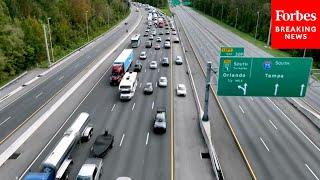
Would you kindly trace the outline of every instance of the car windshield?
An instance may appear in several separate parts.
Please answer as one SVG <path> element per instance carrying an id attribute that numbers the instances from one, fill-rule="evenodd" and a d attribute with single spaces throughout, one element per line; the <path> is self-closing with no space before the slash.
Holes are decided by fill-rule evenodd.
<path id="1" fill-rule="evenodd" d="M 180 90 L 184 90 L 186 88 L 183 86 L 178 86 L 179 91 Z"/>
<path id="2" fill-rule="evenodd" d="M 165 82 L 167 80 L 165 78 L 161 78 L 160 81 L 161 82 Z"/>

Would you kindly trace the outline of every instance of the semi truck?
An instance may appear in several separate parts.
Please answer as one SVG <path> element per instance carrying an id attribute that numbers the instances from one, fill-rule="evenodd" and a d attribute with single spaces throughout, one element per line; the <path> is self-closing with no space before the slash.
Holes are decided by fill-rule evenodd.
<path id="1" fill-rule="evenodd" d="M 119 85 L 119 82 L 120 84 L 122 78 L 129 68 L 133 60 L 133 49 L 124 49 L 114 62 L 112 68 L 112 70 L 110 78 L 110 84 L 113 85 Z"/>
<path id="2" fill-rule="evenodd" d="M 60 180 L 69 178 L 69 168 L 72 163 L 72 159 L 70 158 L 70 154 L 76 144 L 80 141 L 87 141 L 91 138 L 93 131 L 93 127 L 89 123 L 90 119 L 88 113 L 82 112 L 77 118 L 73 124 L 67 129 L 60 140 L 55 147 L 41 164 L 41 172 L 28 172 L 24 179 L 25 180 L 55 180 L 59 179 Z"/>

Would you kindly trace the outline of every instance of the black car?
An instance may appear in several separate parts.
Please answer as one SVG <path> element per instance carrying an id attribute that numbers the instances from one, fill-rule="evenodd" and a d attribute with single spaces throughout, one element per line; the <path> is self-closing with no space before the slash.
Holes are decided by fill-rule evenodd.
<path id="1" fill-rule="evenodd" d="M 143 65 L 139 62 L 137 62 L 134 66 L 134 67 L 133 71 L 136 72 L 141 72 L 142 66 Z"/>
<path id="2" fill-rule="evenodd" d="M 93 157 L 103 158 L 107 153 L 110 149 L 112 149 L 114 141 L 114 136 L 109 133 L 108 130 L 105 130 L 104 134 L 100 135 L 98 135 L 94 143 L 91 148 L 91 153 Z"/>
<path id="3" fill-rule="evenodd" d="M 164 57 L 161 62 L 162 66 L 169 66 L 169 61 L 167 57 Z"/>

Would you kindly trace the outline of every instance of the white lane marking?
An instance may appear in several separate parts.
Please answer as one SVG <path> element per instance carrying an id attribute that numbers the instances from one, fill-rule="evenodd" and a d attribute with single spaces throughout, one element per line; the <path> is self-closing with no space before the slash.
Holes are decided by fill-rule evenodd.
<path id="1" fill-rule="evenodd" d="M 145 145 L 147 145 L 149 140 L 149 131 L 147 134 L 146 141 Z"/>
<path id="2" fill-rule="evenodd" d="M 142 84 L 141 82 L 139 87 L 141 88 Z"/>
<path id="3" fill-rule="evenodd" d="M 132 107 L 132 112 L 135 106 L 135 102 Z"/>
<path id="4" fill-rule="evenodd" d="M 270 120 L 269 121 L 276 130 L 277 130 L 277 128 L 274 123 Z"/>
<path id="5" fill-rule="evenodd" d="M 260 138 L 260 139 L 262 143 L 269 152 L 270 152 L 269 148 L 268 147 L 265 143 L 261 137 Z"/>
<path id="6" fill-rule="evenodd" d="M 158 72 L 160 72 L 160 69 L 158 69 Z"/>
<path id="7" fill-rule="evenodd" d="M 121 147 L 123 140 L 125 136 L 125 134 L 123 134 L 119 145 Z"/>
<path id="8" fill-rule="evenodd" d="M 6 122 L 10 119 L 11 119 L 11 116 L 9 116 L 9 117 L 4 120 L 4 121 L 0 123 L 0 126 Z"/>
<path id="9" fill-rule="evenodd" d="M 253 102 L 254 99 L 251 97 L 250 98 Z"/>
<path id="10" fill-rule="evenodd" d="M 39 77 L 38 76 L 34 78 L 27 82 L 22 85 L 26 86 L 29 85 L 38 79 Z"/>
<path id="11" fill-rule="evenodd" d="M 7 149 L 0 154 L 0 168 L 14 152 L 21 147 L 21 145 L 25 143 L 28 138 L 50 117 L 65 101 L 67 99 L 72 95 L 74 91 L 78 89 L 87 79 L 92 73 L 96 71 L 97 68 L 101 66 L 101 64 L 105 62 L 105 61 L 112 53 L 115 50 L 126 40 L 133 31 L 133 30 L 127 34 L 120 42 L 118 42 L 113 49 L 99 60 L 86 74 L 82 76 L 80 80 L 76 82 L 73 87 L 72 87 L 55 103 L 42 115 L 38 118 L 34 124 L 33 124 L 20 135 Z M 142 17 L 141 16 L 139 21 L 140 22 L 135 25 L 134 29 L 138 26 L 141 21 Z M 19 179 L 23 179 L 22 178 L 26 172 L 27 171 L 25 171 Z M 30 166 L 27 168 L 30 169 Z"/>
<path id="12" fill-rule="evenodd" d="M 241 106 L 239 104 L 238 106 L 244 115 L 244 113 L 245 113 Z"/>
<path id="13" fill-rule="evenodd" d="M 58 80 L 60 81 L 61 80 L 65 77 L 63 76 L 61 76 Z"/>
<path id="14" fill-rule="evenodd" d="M 146 68 L 145 71 L 146 73 Z"/>
<path id="15" fill-rule="evenodd" d="M 113 111 L 116 105 L 117 104 L 114 104 L 111 110 L 111 113 Z"/>
<path id="16" fill-rule="evenodd" d="M 315 178 L 316 180 L 320 180 L 319 179 L 309 166 L 306 164 L 305 165 L 307 168 L 312 174 Z"/>
<path id="17" fill-rule="evenodd" d="M 1 98 L 0 103 L 4 101 L 6 99 L 13 95 L 22 89 L 24 88 L 21 86 L 20 86 L 14 90 L 13 91 L 9 93 L 5 96 Z M 9 105 L 12 103 L 9 104 L 5 106 L 1 109 L 0 110 L 1 111 Z"/>
<path id="18" fill-rule="evenodd" d="M 278 107 L 273 101 L 272 102 L 270 98 L 266 98 L 282 113 L 280 114 L 283 114 L 290 123 L 304 136 L 320 153 L 320 148 L 308 137 L 306 135 L 294 122 L 293 124 L 293 121 Z"/>
<path id="19" fill-rule="evenodd" d="M 35 97 L 36 99 L 44 93 L 42 92 L 40 93 Z"/>
<path id="20" fill-rule="evenodd" d="M 200 153 L 200 159 L 202 159 L 202 157 L 201 150 L 199 151 Z"/>
<path id="21" fill-rule="evenodd" d="M 152 103 L 152 110 L 154 107 L 154 100 Z"/>
<path id="22" fill-rule="evenodd" d="M 158 84 L 157 83 L 156 81 L 156 88 Z"/>

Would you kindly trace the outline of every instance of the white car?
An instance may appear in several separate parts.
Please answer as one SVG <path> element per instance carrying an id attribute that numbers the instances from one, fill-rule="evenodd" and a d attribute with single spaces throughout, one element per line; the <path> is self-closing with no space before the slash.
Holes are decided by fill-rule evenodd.
<path id="1" fill-rule="evenodd" d="M 186 86 L 183 84 L 178 84 L 177 87 L 176 91 L 177 89 L 177 96 L 186 96 L 187 95 Z"/>
<path id="2" fill-rule="evenodd" d="M 147 57 L 145 50 L 144 52 L 143 50 L 140 54 L 140 59 L 146 59 Z"/>
<path id="3" fill-rule="evenodd" d="M 160 77 L 158 82 L 158 86 L 161 87 L 167 87 L 168 82 L 166 77 Z"/>
<path id="4" fill-rule="evenodd" d="M 176 35 L 177 34 L 176 31 L 172 31 L 172 35 Z"/>
<path id="5" fill-rule="evenodd" d="M 86 179 L 94 180 L 98 180 L 100 176 L 102 173 L 103 160 L 100 158 L 88 158 L 82 166 L 77 176 L 76 180 L 88 180 Z"/>
<path id="6" fill-rule="evenodd" d="M 182 65 L 183 63 L 182 57 L 180 56 L 176 56 L 175 63 L 178 65 Z"/>
<path id="7" fill-rule="evenodd" d="M 157 69 L 157 62 L 155 61 L 151 61 L 149 65 L 150 67 L 150 69 Z"/>
<path id="8" fill-rule="evenodd" d="M 161 42 L 161 37 L 157 37 L 156 40 L 157 42 Z"/>
<path id="9" fill-rule="evenodd" d="M 168 41 L 166 41 L 164 45 L 165 48 L 170 48 L 171 46 L 170 42 Z"/>

